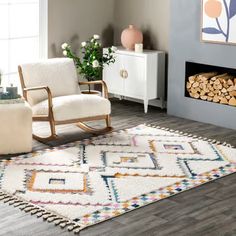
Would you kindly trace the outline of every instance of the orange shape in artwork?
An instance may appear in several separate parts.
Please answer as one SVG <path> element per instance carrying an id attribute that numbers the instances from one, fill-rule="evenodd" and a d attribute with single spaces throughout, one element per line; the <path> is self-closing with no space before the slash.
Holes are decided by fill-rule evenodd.
<path id="1" fill-rule="evenodd" d="M 205 10 L 206 15 L 212 18 L 217 18 L 221 15 L 222 11 L 222 3 L 220 1 L 216 0 L 208 0 L 205 4 L 204 8 Z"/>

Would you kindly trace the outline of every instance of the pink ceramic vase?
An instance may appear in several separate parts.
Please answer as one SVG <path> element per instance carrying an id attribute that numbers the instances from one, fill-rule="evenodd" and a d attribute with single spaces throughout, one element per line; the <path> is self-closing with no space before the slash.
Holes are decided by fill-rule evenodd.
<path id="1" fill-rule="evenodd" d="M 123 46 L 124 47 L 128 50 L 134 50 L 135 46 L 135 44 L 142 43 L 143 43 L 143 36 L 142 32 L 133 25 L 129 25 L 129 27 L 124 30 L 123 31 L 121 35 L 121 42 Z"/>

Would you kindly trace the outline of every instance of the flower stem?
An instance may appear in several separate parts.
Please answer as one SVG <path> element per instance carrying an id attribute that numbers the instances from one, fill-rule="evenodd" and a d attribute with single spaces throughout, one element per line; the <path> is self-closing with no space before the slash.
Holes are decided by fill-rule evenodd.
<path id="1" fill-rule="evenodd" d="M 218 18 L 216 18 L 216 22 L 219 29 L 224 36 L 227 37 L 227 36 L 224 32 L 221 26 Z"/>

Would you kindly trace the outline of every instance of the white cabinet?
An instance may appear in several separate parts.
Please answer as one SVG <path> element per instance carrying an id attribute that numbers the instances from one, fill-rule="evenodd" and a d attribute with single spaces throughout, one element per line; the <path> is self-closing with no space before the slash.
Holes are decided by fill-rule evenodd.
<path id="1" fill-rule="evenodd" d="M 145 51 L 142 53 L 136 53 L 132 51 L 127 51 L 122 49 L 118 49 L 115 54 L 116 59 L 115 63 L 105 67 L 103 73 L 103 80 L 107 83 L 108 89 L 110 94 L 118 95 L 122 97 L 143 100 L 144 104 L 144 110 L 146 114 L 148 110 L 148 105 L 150 100 L 159 99 L 159 103 L 162 109 L 164 105 L 165 85 L 165 53 L 158 51 Z M 104 53 L 105 53 L 107 49 L 104 49 Z"/>

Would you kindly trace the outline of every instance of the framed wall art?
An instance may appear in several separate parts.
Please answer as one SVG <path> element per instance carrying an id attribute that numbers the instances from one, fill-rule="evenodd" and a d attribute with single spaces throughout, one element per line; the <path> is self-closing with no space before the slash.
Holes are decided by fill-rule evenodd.
<path id="1" fill-rule="evenodd" d="M 219 43 L 232 44 L 236 44 L 236 0 L 202 0 L 202 16 L 201 37 L 202 41 L 207 42 Z"/>

